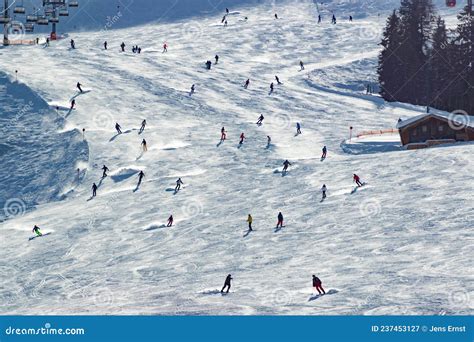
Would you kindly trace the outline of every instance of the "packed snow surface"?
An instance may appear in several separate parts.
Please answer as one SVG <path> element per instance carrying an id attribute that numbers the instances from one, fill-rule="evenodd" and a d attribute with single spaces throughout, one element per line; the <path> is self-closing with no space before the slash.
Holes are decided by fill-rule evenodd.
<path id="1" fill-rule="evenodd" d="M 317 25 L 317 7 L 311 2 L 265 3 L 252 7 L 231 8 L 227 27 L 221 25 L 222 14 L 190 19 L 185 22 L 145 25 L 122 30 L 70 33 L 78 48 L 72 51 L 65 40 L 50 45 L 0 48 L 0 69 L 10 76 L 0 76 L 1 98 L 1 202 L 4 207 L 0 229 L 0 314 L 301 314 L 305 315 L 354 314 L 472 314 L 473 306 L 473 148 L 471 143 L 411 151 L 373 147 L 352 152 L 345 149 L 351 125 L 357 131 L 395 128 L 398 118 L 406 119 L 421 114 L 424 108 L 398 103 L 386 103 L 378 96 L 365 94 L 366 83 L 376 84 L 375 72 L 380 37 L 386 16 L 397 3 L 389 0 L 381 15 L 357 2 L 331 2 L 338 14 L 338 25 L 330 25 L 329 10 L 322 9 L 323 22 Z M 311 274 L 321 278 L 328 295 L 319 297 L 312 295 Z M 229 296 L 219 294 L 228 273 L 234 278 Z M 49 235 L 29 241 L 35 224 Z M 220 62 L 207 71 L 203 63 L 218 54 Z M 351 178 L 356 172 L 367 185 L 356 189 Z M 277 214 L 282 211 L 286 226 L 276 231 Z M 247 214 L 254 216 L 253 231 L 247 234 Z M 321 202 L 321 185 L 328 186 L 327 200 Z M 292 163 L 287 174 L 280 172 L 285 159 Z M 177 194 L 174 185 L 179 176 L 185 184 Z M 31 104 L 13 124 L 11 119 L 32 100 Z M 225 126 L 228 140 L 220 143 L 220 129 Z M 135 43 L 143 48 L 141 55 L 130 53 Z M 92 183 L 99 185 L 97 197 L 91 198 Z M 328 146 L 328 157 L 321 162 L 321 148 Z M 114 128 L 116 121 L 122 126 L 123 134 L 117 135 Z M 110 169 L 108 176 L 101 180 L 103 164 Z M 254 124 L 261 113 L 265 116 L 262 127 Z M 137 188 L 139 171 L 146 173 L 142 184 Z M 148 120 L 144 133 L 139 134 L 141 120 Z M 79 81 L 86 92 L 79 94 L 74 85 Z M 173 227 L 165 227 L 171 213 L 175 219 Z M 141 140 L 147 140 L 148 151 L 142 153 Z M 74 96 L 77 108 L 69 111 L 69 103 Z M 126 53 L 119 53 L 120 42 L 126 42 Z M 296 136 L 296 123 L 301 122 L 302 134 Z M 239 146 L 239 136 L 243 131 L 247 139 Z M 110 46 L 106 52 L 101 46 L 106 39 Z M 247 77 L 251 80 L 248 89 L 242 88 Z M 168 53 L 162 53 L 163 42 L 168 44 Z M 305 71 L 300 71 L 299 60 L 305 63 Z M 270 82 L 275 84 L 274 93 L 269 93 Z M 197 91 L 189 96 L 192 83 Z M 349 13 L 357 19 L 349 23 Z M 283 84 L 276 85 L 275 74 Z M 273 141 L 267 146 L 267 134 Z"/>

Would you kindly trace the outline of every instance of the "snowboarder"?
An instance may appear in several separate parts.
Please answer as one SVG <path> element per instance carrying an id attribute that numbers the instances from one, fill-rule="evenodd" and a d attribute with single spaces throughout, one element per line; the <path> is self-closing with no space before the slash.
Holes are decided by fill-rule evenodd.
<path id="1" fill-rule="evenodd" d="M 147 143 L 145 139 L 143 139 L 141 145 L 144 153 L 145 152 L 147 151 Z"/>
<path id="2" fill-rule="evenodd" d="M 195 84 L 192 84 L 190 92 L 190 96 L 195 93 Z"/>
<path id="3" fill-rule="evenodd" d="M 141 170 L 138 175 L 139 178 L 137 186 L 138 188 L 141 185 L 142 181 L 145 176 L 144 172 Z"/>
<path id="4" fill-rule="evenodd" d="M 247 79 L 244 85 L 244 88 L 247 89 L 249 85 L 250 81 L 251 80 Z"/>
<path id="5" fill-rule="evenodd" d="M 283 227 L 284 219 L 283 215 L 280 211 L 277 218 L 278 218 L 278 220 L 276 228 L 281 228 Z"/>
<path id="6" fill-rule="evenodd" d="M 355 174 L 353 174 L 353 180 L 357 185 L 359 187 L 363 186 L 363 183 L 361 181 L 359 176 Z"/>
<path id="7" fill-rule="evenodd" d="M 208 70 L 212 70 L 211 69 L 212 62 L 208 60 L 206 63 L 206 67 Z"/>
<path id="8" fill-rule="evenodd" d="M 215 58 L 215 64 L 217 64 L 219 60 L 219 57 L 216 53 Z"/>
<path id="9" fill-rule="evenodd" d="M 285 160 L 283 164 L 284 165 L 283 170 L 284 173 L 287 172 L 289 166 L 292 165 L 288 160 Z"/>
<path id="10" fill-rule="evenodd" d="M 96 197 L 97 193 L 97 188 L 99 187 L 95 184 L 97 183 L 93 183 L 92 188 L 93 194 L 92 192 L 92 197 Z"/>
<path id="11" fill-rule="evenodd" d="M 300 60 L 299 65 L 300 63 L 300 71 L 304 70 L 305 68 L 304 69 L 304 65 L 303 61 Z"/>
<path id="12" fill-rule="evenodd" d="M 227 287 L 227 289 L 226 293 L 228 293 L 231 287 L 231 280 L 233 280 L 233 279 L 231 275 L 232 274 L 228 274 L 228 276 L 226 277 L 224 285 L 222 289 L 221 288 L 221 293 L 223 293 L 225 288 Z"/>
<path id="13" fill-rule="evenodd" d="M 250 231 L 254 230 L 252 228 L 252 226 L 253 219 L 250 213 L 248 216 L 248 217 L 247 221 L 249 226 L 249 231 Z"/>
<path id="14" fill-rule="evenodd" d="M 71 39 L 70 43 L 71 49 L 75 49 L 75 43 L 73 39 Z"/>
<path id="15" fill-rule="evenodd" d="M 275 75 L 275 80 L 276 80 L 278 85 L 282 84 L 279 79 L 279 77 Z"/>
<path id="16" fill-rule="evenodd" d="M 122 42 L 120 46 L 121 47 L 121 51 L 124 52 L 125 52 L 125 48 L 126 46 L 124 42 Z"/>
<path id="17" fill-rule="evenodd" d="M 184 184 L 182 180 L 180 179 L 182 178 L 178 178 L 178 180 L 176 182 L 175 192 L 177 192 L 181 189 L 181 185 L 183 185 Z"/>
<path id="18" fill-rule="evenodd" d="M 317 290 L 320 295 L 326 293 L 324 289 L 322 287 L 322 283 L 320 279 L 314 275 L 312 275 L 312 283 L 313 287 Z"/>
<path id="19" fill-rule="evenodd" d="M 324 183 L 321 189 L 322 195 L 322 202 L 325 198 L 326 200 L 327 195 L 326 197 L 327 188 L 325 184 Z"/>
<path id="20" fill-rule="evenodd" d="M 171 227 L 173 224 L 174 219 L 172 215 L 170 215 L 170 217 L 168 219 L 167 227 Z"/>
<path id="21" fill-rule="evenodd" d="M 324 160 L 326 158 L 327 154 L 327 148 L 325 145 L 322 150 L 322 155 L 321 159 Z"/>
<path id="22" fill-rule="evenodd" d="M 80 86 L 82 86 L 78 81 L 76 86 L 77 88 L 80 92 L 81 93 L 83 93 L 82 87 Z"/>
<path id="23" fill-rule="evenodd" d="M 226 132 L 224 127 L 222 127 L 221 132 L 221 141 L 227 140 L 226 139 Z"/>
<path id="24" fill-rule="evenodd" d="M 297 135 L 302 134 L 301 130 L 301 126 L 299 122 L 298 121 L 296 125 L 297 131 Z"/>
<path id="25" fill-rule="evenodd" d="M 108 44 L 106 40 L 103 45 L 105 50 L 107 50 Z"/>
<path id="26" fill-rule="evenodd" d="M 32 230 L 32 232 L 36 234 L 37 237 L 42 236 L 42 234 L 39 227 L 36 224 Z"/>
<path id="27" fill-rule="evenodd" d="M 121 127 L 117 122 L 115 125 L 115 128 L 117 132 L 117 134 L 122 134 Z"/>
<path id="28" fill-rule="evenodd" d="M 144 119 L 141 124 L 140 131 L 139 129 L 139 134 L 141 134 L 144 130 L 146 126 L 147 122 L 146 123 L 146 119 Z"/>
<path id="29" fill-rule="evenodd" d="M 270 85 L 270 94 L 273 93 L 274 89 L 274 85 L 273 81 Z"/>
<path id="30" fill-rule="evenodd" d="M 322 20 L 321 15 L 318 15 L 318 24 L 320 24 Z"/>
<path id="31" fill-rule="evenodd" d="M 240 140 L 239 145 L 242 145 L 244 140 L 245 138 L 246 140 L 244 133 L 242 132 L 240 136 Z"/>
<path id="32" fill-rule="evenodd" d="M 334 14 L 333 13 L 332 20 L 332 24 L 336 24 L 336 18 Z"/>
<path id="33" fill-rule="evenodd" d="M 278 16 L 276 12 L 274 15 L 275 19 L 278 19 Z"/>
<path id="34" fill-rule="evenodd" d="M 107 177 L 107 173 L 109 170 L 106 166 L 106 164 L 105 166 L 104 164 L 102 168 L 103 172 L 102 178 L 106 178 Z"/>
<path id="35" fill-rule="evenodd" d="M 71 103 L 70 110 L 73 110 L 75 106 L 76 102 L 75 99 L 72 99 Z"/>
<path id="36" fill-rule="evenodd" d="M 256 123 L 256 124 L 260 126 L 261 124 L 262 126 L 262 123 L 264 119 L 264 118 L 263 114 L 261 114 Z"/>

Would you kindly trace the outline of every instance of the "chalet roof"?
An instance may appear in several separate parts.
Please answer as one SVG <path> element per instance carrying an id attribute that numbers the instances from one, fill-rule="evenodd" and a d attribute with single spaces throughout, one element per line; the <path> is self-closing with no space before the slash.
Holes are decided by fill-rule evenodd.
<path id="1" fill-rule="evenodd" d="M 435 112 L 431 113 L 426 113 L 409 118 L 410 119 L 403 120 L 397 124 L 396 128 L 399 129 L 403 128 L 430 117 L 435 117 L 453 122 L 457 124 L 457 125 L 474 128 L 474 116 L 465 115 L 461 114 L 456 114 L 445 112 Z"/>

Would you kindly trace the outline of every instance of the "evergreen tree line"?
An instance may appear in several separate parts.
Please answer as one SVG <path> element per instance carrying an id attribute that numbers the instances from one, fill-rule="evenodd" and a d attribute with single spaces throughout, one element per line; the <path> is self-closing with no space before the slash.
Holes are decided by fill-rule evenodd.
<path id="1" fill-rule="evenodd" d="M 402 0 L 399 10 L 392 13 L 387 20 L 381 44 L 383 49 L 379 56 L 378 74 L 381 90 L 381 96 L 388 101 L 397 101 L 428 106 L 448 111 L 463 110 L 474 116 L 474 18 L 471 14 L 471 9 L 466 5 L 458 15 L 458 23 L 456 29 L 448 30 L 443 19 L 437 15 L 431 0 Z"/>

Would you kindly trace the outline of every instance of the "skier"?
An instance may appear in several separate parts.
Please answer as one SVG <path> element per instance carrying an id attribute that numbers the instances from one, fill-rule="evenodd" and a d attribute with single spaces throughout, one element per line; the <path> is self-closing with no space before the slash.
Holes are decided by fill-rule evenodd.
<path id="1" fill-rule="evenodd" d="M 134 46 L 132 46 L 132 53 L 136 53 L 136 47 Z"/>
<path id="2" fill-rule="evenodd" d="M 247 221 L 249 225 L 249 231 L 250 231 L 254 230 L 252 228 L 252 226 L 253 219 L 250 213 L 248 216 L 248 217 Z"/>
<path id="3" fill-rule="evenodd" d="M 299 65 L 300 63 L 300 71 L 304 70 L 305 68 L 304 69 L 304 65 L 303 61 L 300 60 Z"/>
<path id="4" fill-rule="evenodd" d="M 212 70 L 211 69 L 212 62 L 208 60 L 206 63 L 206 67 L 208 70 Z"/>
<path id="5" fill-rule="evenodd" d="M 104 49 L 107 50 L 108 44 L 106 40 L 103 45 L 104 45 Z"/>
<path id="6" fill-rule="evenodd" d="M 115 128 L 117 132 L 117 134 L 122 134 L 121 127 L 117 122 L 115 125 Z"/>
<path id="7" fill-rule="evenodd" d="M 71 49 L 75 49 L 75 43 L 73 39 L 71 39 L 70 43 Z"/>
<path id="8" fill-rule="evenodd" d="M 317 290 L 320 295 L 326 293 L 324 289 L 322 287 L 322 283 L 320 279 L 314 275 L 312 275 L 312 281 L 313 287 Z"/>
<path id="9" fill-rule="evenodd" d="M 141 145 L 144 153 L 145 152 L 147 151 L 147 143 L 145 139 L 143 139 Z"/>
<path id="10" fill-rule="evenodd" d="M 249 85 L 250 81 L 251 80 L 247 79 L 244 85 L 244 88 L 247 89 Z"/>
<path id="11" fill-rule="evenodd" d="M 274 86 L 273 81 L 270 85 L 270 94 L 273 93 L 274 89 Z"/>
<path id="12" fill-rule="evenodd" d="M 125 52 L 125 46 L 126 46 L 124 42 L 122 42 L 120 46 L 121 47 L 121 51 L 124 52 Z"/>
<path id="13" fill-rule="evenodd" d="M 142 181 L 145 176 L 144 172 L 141 170 L 138 175 L 139 179 L 137 186 L 138 188 L 141 185 Z"/>
<path id="14" fill-rule="evenodd" d="M 195 89 L 195 84 L 192 84 L 190 92 L 190 97 L 193 93 L 194 95 Z"/>
<path id="15" fill-rule="evenodd" d="M 226 132 L 224 127 L 222 127 L 221 132 L 221 141 L 227 140 L 226 139 Z"/>
<path id="16" fill-rule="evenodd" d="M 144 119 L 141 124 L 140 131 L 139 129 L 139 134 L 140 134 L 144 131 L 146 124 L 147 124 L 146 119 Z"/>
<path id="17" fill-rule="evenodd" d="M 162 53 L 166 53 L 167 51 L 167 46 L 168 48 L 167 43 L 164 43 L 163 45 L 163 49 Z"/>
<path id="18" fill-rule="evenodd" d="M 77 88 L 80 92 L 81 93 L 83 93 L 82 87 L 80 86 L 82 86 L 78 81 L 76 86 Z"/>
<path id="19" fill-rule="evenodd" d="M 92 192 L 92 197 L 96 197 L 97 193 L 97 188 L 99 187 L 95 184 L 97 183 L 93 183 L 92 189 L 93 193 Z"/>
<path id="20" fill-rule="evenodd" d="M 336 24 L 336 18 L 334 14 L 333 13 L 332 20 L 332 24 Z"/>
<path id="21" fill-rule="evenodd" d="M 267 146 L 270 146 L 271 144 L 271 137 L 269 136 L 267 136 Z"/>
<path id="22" fill-rule="evenodd" d="M 225 20 L 224 24 L 225 28 L 228 24 L 227 20 Z"/>
<path id="23" fill-rule="evenodd" d="M 322 150 L 322 155 L 321 159 L 325 159 L 327 154 L 327 148 L 325 145 Z"/>
<path id="24" fill-rule="evenodd" d="M 278 85 L 282 84 L 279 79 L 279 77 L 275 75 L 275 80 L 276 80 Z"/>
<path id="25" fill-rule="evenodd" d="M 50 39 L 48 36 L 46 39 L 46 46 L 49 47 L 50 45 Z"/>
<path id="26" fill-rule="evenodd" d="M 326 197 L 327 188 L 325 184 L 324 183 L 321 189 L 322 195 L 322 200 L 324 200 L 327 196 Z"/>
<path id="27" fill-rule="evenodd" d="M 353 175 L 353 180 L 357 185 L 358 186 L 360 187 L 364 185 L 363 184 L 360 180 L 360 177 L 358 175 L 354 174 Z"/>
<path id="28" fill-rule="evenodd" d="M 318 15 L 318 24 L 320 24 L 322 20 L 321 15 Z"/>
<path id="29" fill-rule="evenodd" d="M 278 227 L 282 228 L 283 226 L 284 218 L 281 212 L 279 212 L 278 216 L 278 220 L 276 228 L 280 228 Z"/>
<path id="30" fill-rule="evenodd" d="M 74 109 L 76 103 L 75 99 L 72 99 L 71 103 L 70 110 Z"/>
<path id="31" fill-rule="evenodd" d="M 274 15 L 275 19 L 278 19 L 278 16 L 276 12 Z"/>
<path id="32" fill-rule="evenodd" d="M 230 9 L 226 8 L 226 14 L 229 14 L 229 10 Z"/>
<path id="33" fill-rule="evenodd" d="M 245 136 L 243 132 L 242 132 L 240 136 L 240 140 L 239 145 L 242 145 L 245 138 Z"/>
<path id="34" fill-rule="evenodd" d="M 353 18 L 351 14 L 349 17 L 349 21 L 352 22 L 353 20 Z"/>
<path id="35" fill-rule="evenodd" d="M 284 173 L 287 172 L 289 166 L 292 165 L 288 160 L 285 160 L 283 164 L 284 166 L 283 171 Z"/>
<path id="36" fill-rule="evenodd" d="M 255 123 L 260 126 L 261 124 L 262 126 L 262 123 L 264 119 L 264 118 L 263 114 L 261 114 L 257 122 Z"/>
<path id="37" fill-rule="evenodd" d="M 106 164 L 105 166 L 104 164 L 102 168 L 103 172 L 102 178 L 106 178 L 107 177 L 107 173 L 109 170 L 106 166 Z"/>
<path id="38" fill-rule="evenodd" d="M 221 21 L 221 24 L 222 22 L 223 24 L 226 19 L 226 15 L 224 15 Z"/>
<path id="39" fill-rule="evenodd" d="M 297 135 L 302 134 L 301 130 L 301 126 L 299 122 L 298 121 L 296 125 L 297 131 Z"/>
<path id="40" fill-rule="evenodd" d="M 142 51 L 141 47 L 138 47 L 137 50 L 138 54 L 141 54 L 141 49 Z"/>
<path id="41" fill-rule="evenodd" d="M 182 178 L 178 178 L 178 180 L 176 182 L 175 192 L 177 192 L 181 189 L 181 185 L 184 184 L 181 179 Z"/>
<path id="42" fill-rule="evenodd" d="M 174 219 L 172 215 L 170 215 L 170 217 L 168 219 L 167 227 L 171 227 L 173 224 Z"/>
<path id="43" fill-rule="evenodd" d="M 32 231 L 33 232 L 37 235 L 35 236 L 42 236 L 42 234 L 39 227 L 36 225 L 35 225 Z"/>
<path id="44" fill-rule="evenodd" d="M 219 60 L 219 57 L 216 53 L 215 58 L 215 64 L 217 64 Z"/>
<path id="45" fill-rule="evenodd" d="M 223 293 L 225 288 L 227 287 L 227 289 L 226 293 L 228 293 L 231 287 L 231 280 L 233 279 L 231 275 L 232 274 L 228 274 L 228 276 L 226 277 L 224 285 L 222 289 L 221 288 L 221 293 Z"/>

